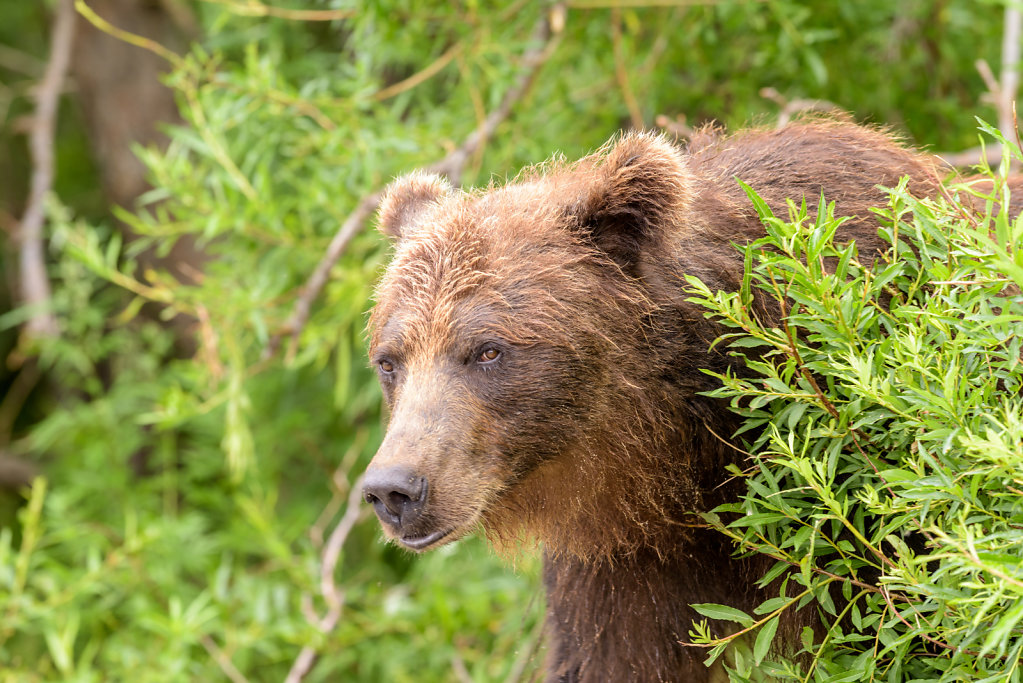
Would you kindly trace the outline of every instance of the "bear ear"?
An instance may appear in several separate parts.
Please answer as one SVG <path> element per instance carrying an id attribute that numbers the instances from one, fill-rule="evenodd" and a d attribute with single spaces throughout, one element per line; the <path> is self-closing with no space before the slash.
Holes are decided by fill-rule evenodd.
<path id="1" fill-rule="evenodd" d="M 414 172 L 396 180 L 386 189 L 379 210 L 379 230 L 394 240 L 400 240 L 407 230 L 425 210 L 430 208 L 441 199 L 450 194 L 452 189 L 450 183 L 439 175 L 420 172 Z"/>
<path id="2" fill-rule="evenodd" d="M 641 250 L 677 221 L 691 204 L 693 195 L 692 178 L 683 155 L 680 150 L 663 136 L 651 133 L 631 132 L 608 144 L 580 164 L 580 172 L 593 179 L 586 181 L 581 199 L 573 209 L 579 227 L 590 241 L 626 271 L 638 260 Z"/>

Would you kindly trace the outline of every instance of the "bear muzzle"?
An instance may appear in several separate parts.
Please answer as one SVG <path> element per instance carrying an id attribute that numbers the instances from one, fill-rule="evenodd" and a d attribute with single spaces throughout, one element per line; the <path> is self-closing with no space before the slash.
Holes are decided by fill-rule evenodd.
<path id="1" fill-rule="evenodd" d="M 439 529 L 424 533 L 417 525 L 423 518 L 429 492 L 429 483 L 426 477 L 419 475 L 408 466 L 392 466 L 379 468 L 370 467 L 366 473 L 363 486 L 363 495 L 366 502 L 372 505 L 381 523 L 390 529 L 401 544 L 413 550 L 424 550 L 438 543 L 451 533 L 452 529 Z"/>

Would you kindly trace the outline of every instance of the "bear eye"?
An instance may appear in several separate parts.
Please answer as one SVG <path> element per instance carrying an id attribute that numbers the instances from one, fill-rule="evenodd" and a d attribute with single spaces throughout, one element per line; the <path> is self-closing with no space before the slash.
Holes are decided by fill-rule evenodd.
<path id="1" fill-rule="evenodd" d="M 487 347 L 481 351 L 478 358 L 478 362 L 483 364 L 492 362 L 498 359 L 501 355 L 501 351 L 494 347 Z"/>
<path id="2" fill-rule="evenodd" d="M 379 369 L 384 373 L 387 374 L 393 373 L 395 369 L 394 364 L 390 361 L 386 359 L 383 359 L 378 362 Z"/>

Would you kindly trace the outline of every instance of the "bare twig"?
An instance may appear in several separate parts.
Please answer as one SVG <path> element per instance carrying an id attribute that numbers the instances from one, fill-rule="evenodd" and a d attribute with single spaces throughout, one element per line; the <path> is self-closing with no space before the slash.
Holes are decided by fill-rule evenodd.
<path id="1" fill-rule="evenodd" d="M 939 153 L 935 155 L 952 167 L 960 168 L 977 166 L 984 162 L 989 166 L 993 168 L 997 168 L 1001 161 L 1002 155 L 1002 151 L 1000 147 L 985 147 L 977 146 L 959 152 Z"/>
<path id="2" fill-rule="evenodd" d="M 292 313 L 281 332 L 271 339 L 264 353 L 264 357 L 272 356 L 276 351 L 283 336 L 291 335 L 288 353 L 289 358 L 294 356 L 297 350 L 299 336 L 309 316 L 312 305 L 328 281 L 330 271 L 343 254 L 352 238 L 360 231 L 368 218 L 373 214 L 382 198 L 382 191 L 376 191 L 362 199 L 332 239 L 325 253 L 309 278 L 294 306 Z"/>
<path id="3" fill-rule="evenodd" d="M 661 128 L 676 136 L 676 138 L 687 140 L 693 137 L 695 130 L 687 124 L 687 117 L 683 114 L 678 114 L 674 120 L 666 115 L 658 115 L 655 119 L 655 124 Z"/>
<path id="4" fill-rule="evenodd" d="M 47 308 L 50 304 L 51 292 L 46 270 L 43 233 L 46 198 L 51 189 L 54 176 L 54 156 L 53 143 L 60 92 L 69 61 L 74 30 L 74 9 L 72 0 L 61 0 L 56 8 L 52 33 L 50 55 L 43 77 L 36 92 L 36 106 L 31 125 L 29 143 L 33 169 L 27 206 L 19 226 L 18 239 L 20 246 L 20 296 L 24 304 L 36 309 L 23 330 L 29 337 L 52 336 L 58 333 L 56 318 Z"/>
<path id="5" fill-rule="evenodd" d="M 452 669 L 456 679 L 461 683 L 473 683 L 473 679 L 467 668 L 463 659 L 456 651 L 452 657 Z"/>
<path id="6" fill-rule="evenodd" d="M 214 382 L 219 382 L 225 374 L 225 369 L 220 360 L 219 341 L 215 328 L 212 322 L 207 308 L 199 303 L 196 308 L 200 329 L 201 355 Z"/>
<path id="7" fill-rule="evenodd" d="M 344 600 L 344 591 L 339 588 L 335 580 L 335 572 L 341 549 L 351 531 L 367 509 L 361 506 L 362 486 L 362 476 L 352 486 L 349 494 L 346 511 L 331 534 L 323 551 L 321 564 L 320 591 L 327 605 L 327 613 L 317 620 L 311 620 L 320 632 L 327 633 L 334 629 L 340 618 Z M 317 654 L 314 648 L 306 646 L 300 652 L 287 676 L 285 683 L 299 683 L 311 669 L 315 661 Z M 306 617 L 316 617 L 310 609 Z"/>
<path id="8" fill-rule="evenodd" d="M 246 677 L 235 667 L 230 658 L 216 643 L 209 635 L 204 635 L 199 639 L 202 645 L 216 662 L 226 677 L 234 683 L 248 683 Z"/>
<path id="9" fill-rule="evenodd" d="M 272 17 L 300 21 L 330 21 L 349 18 L 356 13 L 351 9 L 323 10 L 308 10 L 283 8 L 267 5 L 256 0 L 203 0 L 206 2 L 223 5 L 235 13 L 243 16 L 260 17 Z"/>
<path id="10" fill-rule="evenodd" d="M 1016 138 L 1015 112 L 1014 105 L 1019 84 L 1019 63 L 1021 55 L 1021 24 L 1023 24 L 1023 16 L 1017 3 L 1006 3 L 1001 57 L 1002 61 L 998 109 L 999 113 L 999 128 L 1008 141 Z"/>
<path id="11" fill-rule="evenodd" d="M 1017 139 L 1015 116 L 1015 100 L 1019 85 L 1019 65 L 1021 54 L 1020 44 L 1023 15 L 1018 7 L 1009 2 L 1005 7 L 1003 36 L 1001 56 L 1002 61 L 1000 78 L 996 78 L 991 68 L 985 60 L 979 59 L 974 63 L 988 90 L 988 95 L 985 99 L 989 101 L 995 106 L 998 117 L 998 128 L 1008 142 Z M 1008 155 L 1008 150 L 1003 148 L 1002 156 Z"/>
<path id="12" fill-rule="evenodd" d="M 368 437 L 368 432 L 364 429 L 359 429 L 347 451 L 341 460 L 332 477 L 334 488 L 333 494 L 324 509 L 310 528 L 308 533 L 311 541 L 318 550 L 322 549 L 324 545 L 324 531 L 326 526 L 337 513 L 346 497 L 351 491 L 347 476 L 354 466 L 355 462 L 362 453 Z"/>
<path id="13" fill-rule="evenodd" d="M 833 112 L 843 111 L 839 106 L 826 100 L 806 99 L 796 99 L 790 100 L 772 87 L 764 87 L 758 92 L 761 96 L 778 104 L 782 108 L 778 115 L 777 128 L 782 128 L 787 125 L 795 114 L 808 111 Z"/>
<path id="14" fill-rule="evenodd" d="M 566 10 L 564 4 L 557 4 L 550 9 L 547 16 L 541 19 L 536 26 L 532 38 L 533 46 L 522 55 L 523 71 L 516 83 L 505 94 L 500 104 L 473 133 L 468 136 L 461 146 L 453 151 L 442 160 L 425 169 L 431 172 L 447 175 L 453 184 L 459 184 L 461 174 L 467 161 L 493 134 L 499 125 L 507 119 L 513 106 L 526 94 L 542 67 L 554 52 L 563 31 Z"/>
<path id="15" fill-rule="evenodd" d="M 482 147 L 495 131 L 509 116 L 513 107 L 526 93 L 543 65 L 549 58 L 556 47 L 563 30 L 566 9 L 563 3 L 554 6 L 534 29 L 533 44 L 522 56 L 523 70 L 516 82 L 505 94 L 501 102 L 465 140 L 461 145 L 439 161 L 424 168 L 428 171 L 448 176 L 453 184 L 458 184 L 465 165 L 475 152 Z M 270 340 L 263 355 L 265 360 L 276 353 L 284 336 L 290 338 L 287 356 L 292 358 L 297 351 L 299 336 L 307 321 L 313 304 L 328 281 L 330 271 L 343 254 L 351 240 L 363 227 L 382 199 L 382 191 L 378 190 L 364 197 L 344 222 L 329 244 L 326 252 L 307 281 L 295 303 L 292 313 L 279 332 Z"/>

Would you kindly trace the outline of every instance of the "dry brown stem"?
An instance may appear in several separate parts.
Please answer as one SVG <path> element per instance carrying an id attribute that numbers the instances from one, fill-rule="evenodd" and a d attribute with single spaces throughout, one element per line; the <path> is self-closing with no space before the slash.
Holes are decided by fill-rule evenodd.
<path id="1" fill-rule="evenodd" d="M 36 104 L 29 132 L 29 145 L 33 168 L 27 205 L 18 230 L 20 269 L 20 293 L 21 303 L 35 310 L 25 325 L 24 332 L 28 338 L 51 336 L 58 334 L 57 322 L 52 312 L 46 309 L 50 305 L 51 291 L 46 269 L 44 244 L 45 202 L 52 186 L 54 175 L 54 139 L 59 98 L 70 58 L 74 29 L 74 11 L 73 0 L 60 0 L 56 8 L 51 39 L 50 55 L 41 81 L 35 94 Z"/>
<path id="2" fill-rule="evenodd" d="M 996 78 L 989 64 L 983 59 L 976 60 L 975 65 L 988 90 L 984 100 L 991 102 L 995 107 L 998 117 L 998 128 L 1007 141 L 1017 140 L 1015 109 L 1015 100 L 1019 85 L 1019 64 L 1021 56 L 1021 30 L 1023 23 L 1023 16 L 1020 9 L 1009 3 L 1005 7 L 1003 37 L 1001 55 L 1001 70 L 1000 77 Z M 1003 147 L 1001 157 L 1008 155 L 1008 150 Z"/>
<path id="3" fill-rule="evenodd" d="M 674 120 L 666 115 L 658 115 L 655 119 L 655 124 L 659 127 L 676 136 L 677 139 L 684 140 L 688 140 L 695 134 L 695 130 L 687 124 L 687 120 L 685 114 L 678 114 Z"/>
<path id="4" fill-rule="evenodd" d="M 320 592 L 327 606 L 327 611 L 323 617 L 317 618 L 310 606 L 307 610 L 307 616 L 316 628 L 325 633 L 332 631 L 339 621 L 344 601 L 344 591 L 337 586 L 335 572 L 342 547 L 351 531 L 367 509 L 361 505 L 362 485 L 362 476 L 353 483 L 349 493 L 347 507 L 344 514 L 331 534 L 323 551 L 322 556 L 320 582 Z M 306 646 L 300 652 L 286 678 L 286 683 L 298 683 L 308 674 L 315 662 L 317 654 L 314 648 Z"/>
<path id="5" fill-rule="evenodd" d="M 233 683 L 249 683 L 246 678 L 234 665 L 230 658 L 216 643 L 209 635 L 204 635 L 199 639 L 202 645 L 216 662 L 226 677 Z"/>
<path id="6" fill-rule="evenodd" d="M 994 169 L 1000 164 L 1002 156 L 1002 151 L 1000 147 L 984 147 L 978 146 L 961 151 L 935 154 L 941 159 L 949 165 L 957 168 L 972 167 L 985 163 Z"/>
<path id="7" fill-rule="evenodd" d="M 765 87 L 758 92 L 764 99 L 769 99 L 781 106 L 776 127 L 781 128 L 787 125 L 795 114 L 808 111 L 829 112 L 843 111 L 839 106 L 826 100 L 806 99 L 799 98 L 791 100 L 772 87 Z"/>

